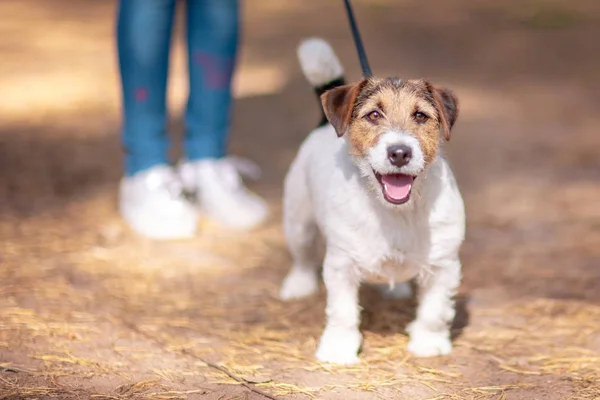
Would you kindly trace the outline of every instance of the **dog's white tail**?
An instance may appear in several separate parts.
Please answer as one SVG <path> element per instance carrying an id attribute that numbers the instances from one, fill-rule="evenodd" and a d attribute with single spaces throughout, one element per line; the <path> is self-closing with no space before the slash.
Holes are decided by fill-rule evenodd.
<path id="1" fill-rule="evenodd" d="M 318 99 L 326 91 L 345 84 L 344 70 L 338 58 L 329 43 L 320 38 L 310 38 L 301 42 L 297 50 L 297 54 L 301 68 L 306 78 L 313 87 Z M 323 112 L 319 126 L 325 125 L 328 122 Z"/>
<path id="2" fill-rule="evenodd" d="M 344 72 L 341 64 L 338 58 L 329 43 L 320 38 L 310 38 L 301 42 L 297 50 L 297 54 L 301 68 L 305 76 L 312 86 L 317 87 L 324 85 L 338 79 L 343 78 Z"/>

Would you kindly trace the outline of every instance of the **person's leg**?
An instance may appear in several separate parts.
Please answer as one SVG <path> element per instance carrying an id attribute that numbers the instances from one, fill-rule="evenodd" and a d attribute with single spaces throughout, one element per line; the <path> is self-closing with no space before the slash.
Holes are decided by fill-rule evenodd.
<path id="1" fill-rule="evenodd" d="M 166 133 L 166 91 L 171 35 L 176 0 L 120 0 L 117 28 L 117 44 L 122 87 L 123 116 L 122 139 L 125 150 L 125 174 L 129 176 L 155 166 L 168 163 L 168 141 Z"/>
<path id="2" fill-rule="evenodd" d="M 173 167 L 168 165 L 168 141 L 166 131 L 166 91 L 171 34 L 176 0 L 120 0 L 117 28 L 117 41 L 122 87 L 123 115 L 122 140 L 125 150 L 125 175 L 120 184 L 119 205 L 121 215 L 134 231 L 144 236 L 160 239 L 172 239 L 192 236 L 196 230 L 197 210 L 182 197 L 182 184 Z"/>
<path id="3" fill-rule="evenodd" d="M 227 156 L 227 141 L 229 133 L 232 104 L 231 84 L 237 55 L 239 28 L 239 0 L 187 0 L 188 10 L 187 22 L 188 54 L 190 89 L 185 121 L 187 129 L 185 143 L 185 153 L 188 161 L 181 166 L 181 174 L 187 188 L 196 191 L 199 204 L 208 217 L 231 227 L 250 228 L 262 222 L 268 213 L 265 202 L 246 189 L 239 176 L 240 165 Z"/>
<path id="4" fill-rule="evenodd" d="M 225 156 L 230 125 L 231 105 L 232 101 L 231 86 L 238 46 L 239 24 L 239 0 L 187 0 L 187 22 L 188 62 L 190 89 L 185 119 L 187 128 L 185 143 L 185 151 L 188 160 L 194 161 L 206 158 L 220 158 Z"/>

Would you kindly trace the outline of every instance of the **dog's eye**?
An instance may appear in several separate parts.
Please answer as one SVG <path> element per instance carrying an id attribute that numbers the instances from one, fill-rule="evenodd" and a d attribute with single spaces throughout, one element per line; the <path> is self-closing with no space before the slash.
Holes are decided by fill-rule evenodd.
<path id="1" fill-rule="evenodd" d="M 373 111 L 366 115 L 366 117 L 367 119 L 372 122 L 375 122 L 383 117 L 382 116 L 378 111 Z"/>
<path id="2" fill-rule="evenodd" d="M 422 123 L 426 122 L 429 118 L 429 116 L 422 112 L 418 111 L 414 113 L 413 117 L 417 123 Z"/>

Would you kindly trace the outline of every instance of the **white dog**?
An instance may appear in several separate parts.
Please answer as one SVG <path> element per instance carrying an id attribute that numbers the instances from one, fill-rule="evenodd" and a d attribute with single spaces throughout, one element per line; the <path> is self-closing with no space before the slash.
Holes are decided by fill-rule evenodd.
<path id="1" fill-rule="evenodd" d="M 422 80 L 368 78 L 356 83 L 344 84 L 343 70 L 331 47 L 322 39 L 308 39 L 299 46 L 298 54 L 303 71 L 319 95 L 327 120 L 310 134 L 301 146 L 285 180 L 284 199 L 284 230 L 293 265 L 282 285 L 280 296 L 286 301 L 314 294 L 318 288 L 318 271 L 321 263 L 316 250 L 316 240 L 320 232 L 326 244 L 323 275 L 327 293 L 327 322 L 316 355 L 320 361 L 344 364 L 355 363 L 363 339 L 359 331 L 360 313 L 358 292 L 361 282 L 376 277 L 383 278 L 391 285 L 416 278 L 419 302 L 416 319 L 406 328 L 410 336 L 408 351 L 422 357 L 443 355 L 451 353 L 450 326 L 455 314 L 453 297 L 461 280 L 460 247 L 464 239 L 465 217 L 463 201 L 452 172 L 442 153 L 442 139 L 448 140 L 458 113 L 457 100 L 453 93 Z"/>

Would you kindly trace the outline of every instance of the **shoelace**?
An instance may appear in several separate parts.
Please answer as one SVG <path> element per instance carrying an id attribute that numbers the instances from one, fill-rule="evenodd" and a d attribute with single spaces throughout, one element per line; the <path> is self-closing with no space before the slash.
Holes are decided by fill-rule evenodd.
<path id="1" fill-rule="evenodd" d="M 180 180 L 176 174 L 166 170 L 158 172 L 148 175 L 146 179 L 146 185 L 152 190 L 157 190 L 164 189 L 168 193 L 170 197 L 174 199 L 182 197 L 185 193 L 183 184 Z"/>

